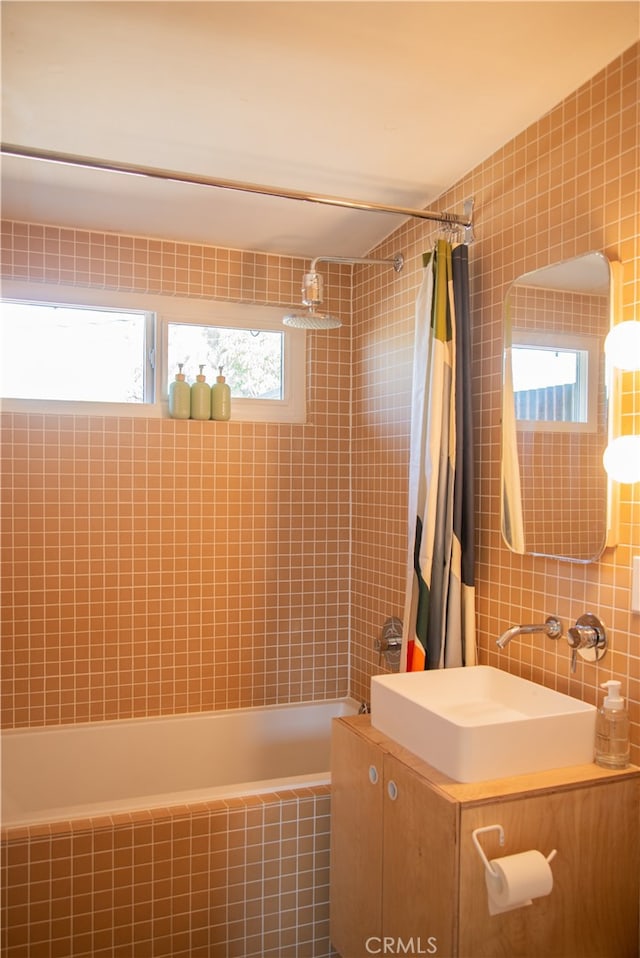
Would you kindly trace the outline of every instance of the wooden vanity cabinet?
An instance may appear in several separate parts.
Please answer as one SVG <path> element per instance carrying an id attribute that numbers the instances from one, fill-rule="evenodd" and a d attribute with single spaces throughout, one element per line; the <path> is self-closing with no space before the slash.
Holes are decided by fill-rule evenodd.
<path id="1" fill-rule="evenodd" d="M 444 958 L 637 958 L 640 885 L 640 768 L 611 773 L 591 765 L 491 782 L 457 784 L 372 728 L 367 715 L 334 720 L 332 738 L 331 939 L 341 958 L 367 958 L 372 954 L 434 954 Z M 527 906 L 495 916 L 489 915 L 483 867 L 471 837 L 474 828 L 501 823 L 506 843 L 501 849 L 493 832 L 482 837 L 488 859 L 536 848 L 546 855 L 555 847 L 553 892 Z"/>
<path id="2" fill-rule="evenodd" d="M 425 788 L 424 779 L 405 763 L 373 741 L 358 734 L 349 723 L 334 722 L 332 736 L 331 934 L 332 944 L 343 958 L 358 958 L 375 953 L 383 936 L 396 939 L 412 937 L 425 951 L 428 938 L 437 939 L 440 954 L 452 953 L 456 908 L 455 892 L 456 864 L 456 804 L 434 789 Z"/>

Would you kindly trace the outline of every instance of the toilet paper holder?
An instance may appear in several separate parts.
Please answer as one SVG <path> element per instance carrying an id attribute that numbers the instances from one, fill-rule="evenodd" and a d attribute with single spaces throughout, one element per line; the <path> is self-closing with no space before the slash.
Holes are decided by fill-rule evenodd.
<path id="1" fill-rule="evenodd" d="M 489 914 L 493 916 L 532 904 L 534 898 L 548 895 L 553 887 L 553 877 L 549 864 L 557 854 L 557 850 L 553 849 L 546 858 L 538 850 L 532 850 L 497 859 L 489 862 L 477 836 L 492 831 L 498 831 L 500 846 L 504 845 L 504 830 L 500 824 L 479 827 L 472 832 L 472 838 L 485 870 L 485 881 L 487 888 Z"/>
<path id="2" fill-rule="evenodd" d="M 505 844 L 504 830 L 501 825 L 496 824 L 477 828 L 472 833 L 472 839 L 485 868 L 488 873 L 494 878 L 498 877 L 497 873 L 488 860 L 484 851 L 478 839 L 478 835 L 496 830 L 499 834 L 499 843 L 501 847 Z M 546 858 L 547 863 L 550 863 L 557 854 L 557 849 L 553 849 Z"/>

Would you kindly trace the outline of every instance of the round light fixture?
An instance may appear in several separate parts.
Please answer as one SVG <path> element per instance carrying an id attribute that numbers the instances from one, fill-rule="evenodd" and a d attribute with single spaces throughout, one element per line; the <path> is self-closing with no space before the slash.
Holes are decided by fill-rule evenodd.
<path id="1" fill-rule="evenodd" d="M 605 340 L 604 348 L 608 363 L 624 371 L 640 370 L 640 321 L 630 320 L 617 324 L 612 327 Z"/>
<path id="2" fill-rule="evenodd" d="M 605 470 L 610 478 L 618 482 L 627 484 L 640 482 L 640 435 L 627 435 L 614 438 L 606 448 L 603 457 L 603 462 Z"/>

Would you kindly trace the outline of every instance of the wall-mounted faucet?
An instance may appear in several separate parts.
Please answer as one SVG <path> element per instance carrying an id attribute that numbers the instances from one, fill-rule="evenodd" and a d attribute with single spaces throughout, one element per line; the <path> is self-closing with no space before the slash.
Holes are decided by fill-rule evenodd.
<path id="1" fill-rule="evenodd" d="M 586 613 L 579 617 L 575 625 L 568 630 L 567 637 L 568 644 L 572 651 L 571 671 L 575 673 L 578 652 L 586 661 L 596 662 L 600 660 L 606 652 L 607 642 L 605 630 L 601 621 L 592 613 Z M 556 616 L 549 616 L 542 625 L 529 625 L 513 626 L 505 631 L 496 641 L 498 648 L 502 650 L 518 635 L 539 633 L 543 633 L 553 639 L 557 639 L 561 636 L 563 631 L 561 622 Z"/>
<path id="2" fill-rule="evenodd" d="M 548 616 L 544 624 L 538 625 L 534 624 L 528 625 L 513 626 L 505 631 L 497 640 L 496 644 L 501 650 L 505 648 L 514 637 L 524 634 L 544 633 L 549 637 L 555 639 L 559 638 L 562 633 L 562 625 L 559 619 L 553 616 Z"/>

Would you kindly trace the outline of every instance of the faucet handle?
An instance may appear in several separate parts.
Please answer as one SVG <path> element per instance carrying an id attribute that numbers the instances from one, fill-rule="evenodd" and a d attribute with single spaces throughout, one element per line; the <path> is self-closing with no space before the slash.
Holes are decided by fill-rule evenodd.
<path id="1" fill-rule="evenodd" d="M 374 648 L 379 654 L 378 665 L 382 666 L 383 654 L 390 668 L 394 671 L 398 670 L 402 644 L 403 624 L 399 618 L 393 616 L 384 622 L 380 638 L 374 640 Z"/>
<path id="2" fill-rule="evenodd" d="M 567 636 L 567 640 L 571 650 L 571 672 L 576 673 L 577 658 L 577 654 L 582 642 L 582 636 L 577 627 L 572 627 L 568 629 Z"/>
<path id="3" fill-rule="evenodd" d="M 606 633 L 602 622 L 592 613 L 586 613 L 579 617 L 574 626 L 568 629 L 567 640 L 569 645 L 572 650 L 571 671 L 576 672 L 577 654 L 579 651 L 581 656 L 589 661 L 598 661 L 605 655 L 607 644 Z"/>
<path id="4" fill-rule="evenodd" d="M 572 650 L 576 651 L 586 643 L 582 631 L 583 627 L 575 625 L 567 630 L 567 640 L 569 645 Z"/>

